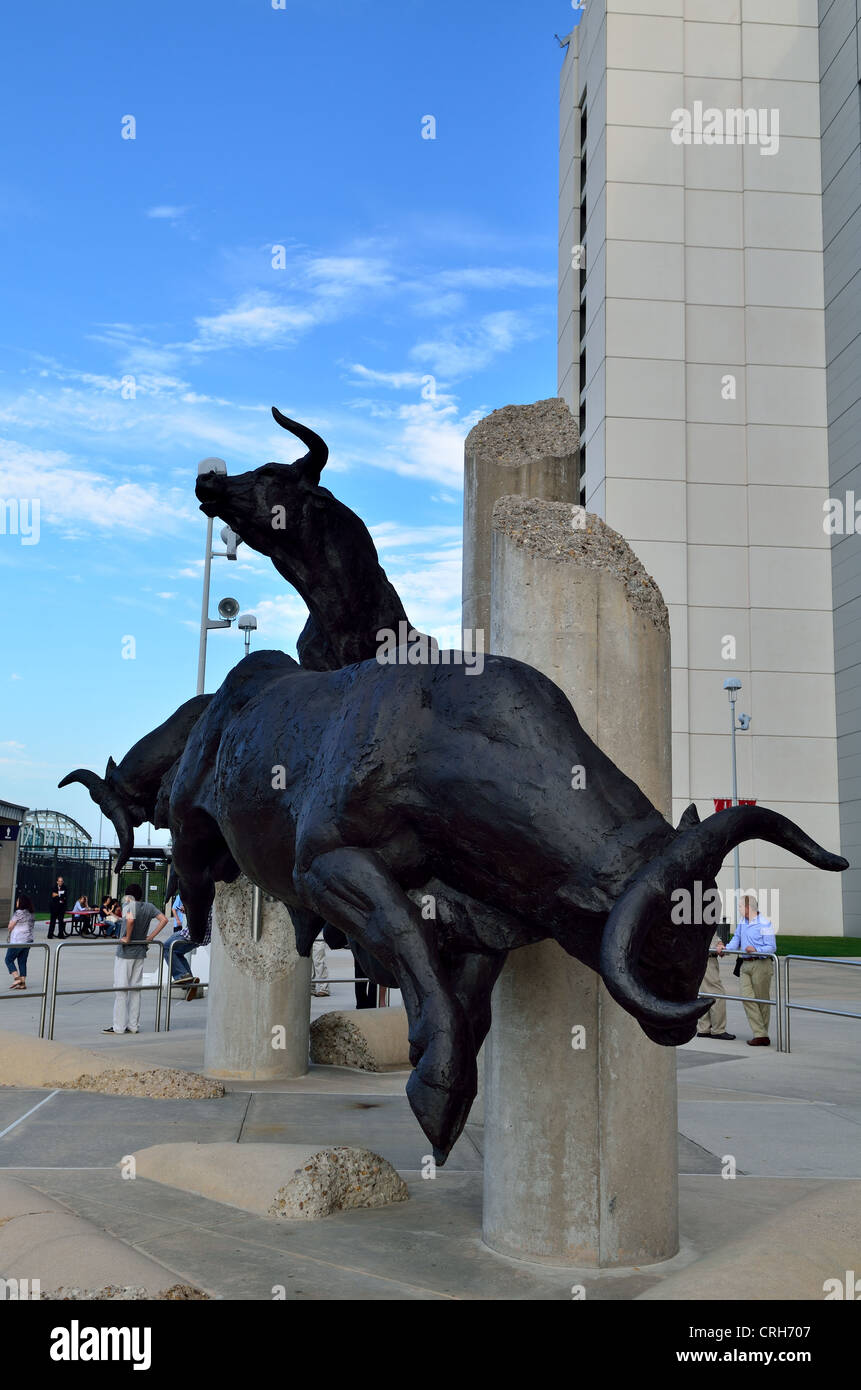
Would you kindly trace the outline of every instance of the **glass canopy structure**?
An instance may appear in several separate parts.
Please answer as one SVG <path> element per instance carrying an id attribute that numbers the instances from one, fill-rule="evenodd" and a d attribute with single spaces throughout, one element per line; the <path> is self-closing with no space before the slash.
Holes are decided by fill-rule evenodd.
<path id="1" fill-rule="evenodd" d="M 79 823 L 62 813 L 49 809 L 36 809 L 28 812 L 22 825 L 20 833 L 20 847 L 36 850 L 60 850 L 85 853 L 90 850 L 92 837 Z"/>

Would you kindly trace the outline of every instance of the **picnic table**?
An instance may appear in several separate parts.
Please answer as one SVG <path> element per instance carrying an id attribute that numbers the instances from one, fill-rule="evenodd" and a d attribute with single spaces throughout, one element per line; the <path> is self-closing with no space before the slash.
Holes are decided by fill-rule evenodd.
<path id="1" fill-rule="evenodd" d="M 71 919 L 72 931 L 80 935 L 90 935 L 94 934 L 96 923 L 95 919 L 98 917 L 99 909 L 95 908 L 91 908 L 86 910 L 77 912 L 72 914 Z"/>

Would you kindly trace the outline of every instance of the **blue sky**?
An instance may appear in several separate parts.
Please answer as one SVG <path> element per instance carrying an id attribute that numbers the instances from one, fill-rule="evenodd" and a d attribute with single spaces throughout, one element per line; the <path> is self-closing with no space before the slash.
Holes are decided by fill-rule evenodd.
<path id="1" fill-rule="evenodd" d="M 569 1 L 287 0 L 283 11 L 267 0 L 73 4 L 48 2 L 7 8 L 0 25 L 4 73 L 0 102 L 5 140 L 0 180 L 0 499 L 39 499 L 40 541 L 0 534 L 4 627 L 0 673 L 0 799 L 63 810 L 97 833 L 99 816 L 82 788 L 55 789 L 60 776 L 78 764 L 99 770 L 194 693 L 205 525 L 193 495 L 197 462 L 216 454 L 235 472 L 302 453 L 268 416 L 272 403 L 323 433 L 332 455 L 322 482 L 363 516 L 415 623 L 449 641 L 459 622 L 462 440 L 474 421 L 494 408 L 556 394 L 557 93 L 562 53 L 553 38 L 577 22 Z M 227 593 L 259 617 L 256 645 L 294 649 L 305 607 L 265 559 L 242 547 L 239 562 L 213 561 L 213 605 Z M 207 689 L 214 689 L 243 652 L 237 631 L 210 635 Z M 422 139 L 422 120 L 436 120 L 436 140 Z M 135 139 L 121 138 L 126 116 L 135 117 Z M 276 246 L 285 247 L 284 269 L 272 266 Z M 435 399 L 421 393 L 426 377 L 434 376 Z M 122 657 L 129 636 L 136 657 Z"/>

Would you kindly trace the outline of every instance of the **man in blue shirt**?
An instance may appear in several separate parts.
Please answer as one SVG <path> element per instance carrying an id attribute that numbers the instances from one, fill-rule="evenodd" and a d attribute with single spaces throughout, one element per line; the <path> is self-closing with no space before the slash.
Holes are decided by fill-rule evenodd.
<path id="1" fill-rule="evenodd" d="M 770 998 L 773 975 L 773 961 L 761 957 L 776 952 L 776 939 L 771 921 L 758 912 L 756 896 L 751 893 L 742 899 L 740 916 L 735 933 L 727 945 L 726 950 L 739 950 L 752 959 L 742 959 L 740 971 L 741 991 L 746 998 L 743 1006 L 754 1036 L 747 1043 L 752 1046 L 770 1046 L 769 1029 L 770 1005 L 753 1001 Z"/>

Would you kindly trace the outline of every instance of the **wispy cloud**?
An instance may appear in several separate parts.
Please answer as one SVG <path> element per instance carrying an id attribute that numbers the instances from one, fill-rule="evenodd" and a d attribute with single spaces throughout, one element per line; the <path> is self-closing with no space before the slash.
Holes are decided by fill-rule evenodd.
<path id="1" fill-rule="evenodd" d="M 557 282 L 551 273 L 539 272 L 519 267 L 473 267 L 464 269 L 444 271 L 438 275 L 439 284 L 456 289 L 493 290 L 516 289 L 520 288 L 533 289 L 543 289 L 552 288 Z"/>
<path id="2" fill-rule="evenodd" d="M 231 309 L 211 317 L 199 317 L 196 321 L 199 331 L 197 339 L 188 345 L 192 350 L 201 351 L 239 347 L 286 345 L 294 340 L 320 320 L 310 309 L 279 303 L 272 293 L 260 292 L 245 297 Z"/>
<path id="3" fill-rule="evenodd" d="M 422 374 L 410 371 L 388 372 L 376 370 L 357 364 L 350 364 L 348 369 L 352 375 L 362 381 L 384 385 L 399 390 L 413 387 L 417 389 L 421 387 L 423 380 Z"/>
<path id="4" fill-rule="evenodd" d="M 158 205 L 148 209 L 146 214 L 149 218 L 175 221 L 182 217 L 189 209 L 183 206 L 167 205 Z"/>
<path id="5" fill-rule="evenodd" d="M 527 341 L 537 335 L 537 330 L 531 318 L 524 313 L 512 310 L 502 310 L 482 317 L 476 324 L 457 329 L 449 329 L 439 337 L 417 343 L 410 351 L 410 359 L 427 365 L 432 371 L 450 380 L 455 380 L 483 370 L 499 355 L 509 352 L 518 342 Z"/>
<path id="6" fill-rule="evenodd" d="M 145 534 L 162 534 L 167 530 L 174 530 L 193 514 L 187 495 L 177 489 L 113 478 L 80 464 L 63 451 L 38 449 L 0 438 L 0 470 L 7 495 L 39 498 L 42 528 L 49 524 L 65 536 L 76 538 L 82 534 L 78 527 L 114 533 L 119 523 L 127 530 Z"/>

